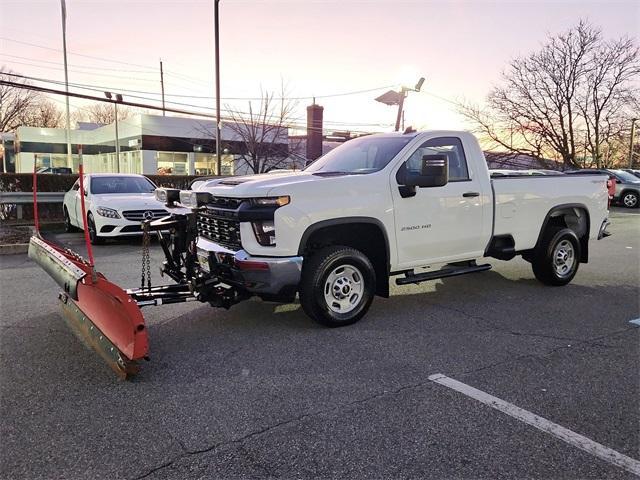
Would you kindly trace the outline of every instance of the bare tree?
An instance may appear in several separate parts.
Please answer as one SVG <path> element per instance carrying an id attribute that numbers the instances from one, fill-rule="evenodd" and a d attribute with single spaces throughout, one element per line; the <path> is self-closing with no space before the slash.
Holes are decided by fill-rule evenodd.
<path id="1" fill-rule="evenodd" d="M 74 115 L 74 119 L 77 121 L 91 122 L 101 124 L 110 124 L 115 122 L 115 108 L 112 103 L 100 102 L 78 110 L 77 109 Z M 132 109 L 121 104 L 118 108 L 118 120 L 124 120 L 130 117 L 134 113 Z"/>
<path id="2" fill-rule="evenodd" d="M 283 85 L 279 97 L 275 97 L 274 93 L 261 92 L 261 100 L 256 107 L 253 102 L 249 102 L 247 113 L 227 106 L 230 123 L 226 124 L 243 144 L 243 151 L 239 156 L 240 164 L 245 166 L 254 173 L 264 173 L 274 169 L 288 167 L 290 162 L 290 152 L 288 140 L 288 133 L 296 103 L 286 98 L 286 92 Z"/>
<path id="3" fill-rule="evenodd" d="M 62 128 L 64 125 L 64 117 L 63 112 L 50 100 L 45 97 L 41 97 L 36 103 L 29 108 L 25 110 L 21 116 L 21 121 L 22 125 L 27 126 L 47 128 Z"/>
<path id="4" fill-rule="evenodd" d="M 24 124 L 24 116 L 40 99 L 40 95 L 34 91 L 6 85 L 0 85 L 0 132 L 11 131 Z M 29 84 L 26 80 L 10 75 L 12 71 L 0 66 L 0 79 L 21 84 Z"/>
<path id="5" fill-rule="evenodd" d="M 489 148 L 496 148 L 519 154 L 525 154 L 540 158 L 558 158 L 567 167 L 580 167 L 580 156 L 589 151 L 599 164 L 603 145 L 617 140 L 632 106 L 637 100 L 633 85 L 640 73 L 639 52 L 632 40 L 625 38 L 614 41 L 604 41 L 600 30 L 582 21 L 566 32 L 549 38 L 539 51 L 511 61 L 502 76 L 501 84 L 490 91 L 485 107 L 469 104 L 461 105 L 460 112 L 470 119 Z"/>

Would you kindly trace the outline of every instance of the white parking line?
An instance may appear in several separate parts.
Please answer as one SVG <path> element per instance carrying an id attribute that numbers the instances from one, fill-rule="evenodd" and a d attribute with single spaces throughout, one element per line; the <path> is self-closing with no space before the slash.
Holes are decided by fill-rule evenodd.
<path id="1" fill-rule="evenodd" d="M 639 326 L 640 326 L 640 318 L 635 319 L 631 320 L 628 322 Z"/>
<path id="2" fill-rule="evenodd" d="M 434 374 L 427 378 L 432 381 L 452 389 L 528 424 L 586 452 L 609 463 L 636 475 L 640 476 L 640 461 L 622 454 L 594 441 L 524 409 L 470 386 L 441 374 Z"/>

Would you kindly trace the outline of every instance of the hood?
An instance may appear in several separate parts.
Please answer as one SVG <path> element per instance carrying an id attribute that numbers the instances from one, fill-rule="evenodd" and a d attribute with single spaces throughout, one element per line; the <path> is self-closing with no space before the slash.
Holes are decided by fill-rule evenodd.
<path id="1" fill-rule="evenodd" d="M 122 210 L 162 209 L 165 209 L 164 204 L 156 200 L 154 193 L 131 193 L 129 194 L 100 194 L 92 195 L 92 201 L 93 205 Z"/>
<path id="2" fill-rule="evenodd" d="M 272 173 L 234 177 L 230 177 L 214 183 L 208 183 L 199 187 L 199 190 L 206 191 L 214 195 L 234 197 L 268 196 L 270 191 L 275 188 L 284 185 L 288 186 L 312 182 L 316 182 L 326 180 L 326 178 L 302 171 L 292 172 Z"/>

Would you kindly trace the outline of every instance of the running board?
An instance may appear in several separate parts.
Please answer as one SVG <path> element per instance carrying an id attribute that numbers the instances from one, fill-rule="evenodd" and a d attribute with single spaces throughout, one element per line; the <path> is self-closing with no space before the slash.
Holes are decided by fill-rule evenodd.
<path id="1" fill-rule="evenodd" d="M 417 284 L 421 282 L 443 278 L 456 276 L 471 273 L 485 271 L 493 267 L 489 264 L 482 264 L 484 265 L 479 265 L 447 267 L 437 271 L 415 274 L 411 273 L 407 273 L 405 277 L 396 279 L 396 285 Z"/>

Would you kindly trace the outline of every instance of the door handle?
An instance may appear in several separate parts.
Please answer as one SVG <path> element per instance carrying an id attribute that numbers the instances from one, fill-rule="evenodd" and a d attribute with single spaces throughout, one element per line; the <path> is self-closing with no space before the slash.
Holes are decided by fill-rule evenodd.
<path id="1" fill-rule="evenodd" d="M 480 193 L 478 192 L 467 192 L 462 195 L 462 196 L 466 198 L 472 197 L 476 197 L 480 196 Z"/>

